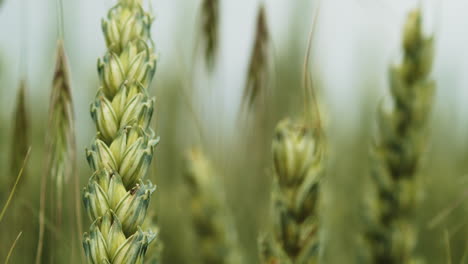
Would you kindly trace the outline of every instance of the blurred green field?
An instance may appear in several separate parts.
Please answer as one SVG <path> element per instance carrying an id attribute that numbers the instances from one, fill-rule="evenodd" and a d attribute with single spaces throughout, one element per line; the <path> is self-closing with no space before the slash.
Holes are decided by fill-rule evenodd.
<path id="1" fill-rule="evenodd" d="M 272 157 L 270 149 L 274 128 L 278 121 L 286 117 L 299 117 L 302 112 L 302 90 L 303 64 L 315 3 L 298 1 L 291 4 L 290 19 L 283 21 L 287 34 L 274 34 L 272 38 L 273 48 L 271 52 L 272 68 L 264 108 L 258 111 L 242 111 L 240 107 L 244 81 L 235 80 L 238 91 L 234 92 L 219 87 L 231 81 L 223 72 L 229 62 L 220 63 L 213 73 L 206 72 L 200 50 L 196 49 L 194 33 L 182 23 L 175 27 L 172 40 L 182 49 L 178 55 L 157 49 L 163 62 L 157 71 L 150 93 L 156 96 L 156 114 L 153 127 L 162 140 L 156 149 L 152 170 L 147 176 L 158 186 L 149 209 L 157 216 L 164 246 L 162 264 L 190 263 L 197 245 L 191 244 L 188 234 L 190 227 L 184 215 L 187 208 L 182 197 L 184 153 L 191 147 L 200 147 L 215 165 L 227 197 L 228 209 L 232 212 L 245 263 L 258 263 L 258 235 L 270 225 L 269 212 L 272 175 Z M 319 28 L 317 48 L 313 48 L 311 64 L 330 147 L 323 193 L 323 231 L 324 263 L 343 264 L 361 263 L 359 257 L 364 249 L 358 238 L 363 229 L 363 209 L 362 200 L 369 187 L 369 152 L 376 130 L 377 107 L 388 94 L 386 66 L 393 62 L 387 53 L 398 54 L 398 49 L 381 51 L 378 46 L 369 47 L 366 40 L 358 40 L 354 43 L 341 43 L 351 55 L 345 58 L 346 76 L 335 75 L 325 59 L 335 51 L 323 48 L 327 32 L 332 24 L 324 22 Z M 457 107 L 458 90 L 453 89 L 463 72 L 442 61 L 451 59 L 436 54 L 434 76 L 437 83 L 436 101 L 431 119 L 429 142 L 419 177 L 421 186 L 421 202 L 416 214 L 418 230 L 417 254 L 429 264 L 449 263 L 458 264 L 467 263 L 468 243 L 468 133 L 460 133 L 466 125 L 459 122 L 467 115 Z M 46 65 L 27 65 L 34 73 L 26 77 L 28 93 L 26 97 L 30 123 L 29 136 L 32 151 L 23 176 L 5 217 L 0 225 L 0 263 L 6 257 L 11 245 L 21 230 L 22 234 L 13 252 L 10 263 L 34 263 L 38 239 L 39 215 L 40 179 L 45 170 L 47 115 L 54 59 L 55 35 L 49 32 L 50 40 L 40 51 L 28 50 L 27 54 L 39 52 L 46 58 L 50 58 Z M 80 179 L 80 190 L 84 187 L 91 173 L 85 159 L 84 148 L 90 145 L 95 132 L 89 113 L 89 105 L 98 88 L 98 78 L 94 60 L 80 65 L 77 58 L 86 50 L 78 48 L 71 30 L 79 25 L 75 18 L 65 29 L 65 43 L 70 57 L 76 121 L 78 174 Z M 16 176 L 11 173 L 12 150 L 18 145 L 13 136 L 14 104 L 20 81 L 17 64 L 0 42 L 0 176 L 0 209 L 5 202 Z M 60 229 L 53 225 L 55 219 L 46 219 L 46 234 L 43 263 L 85 263 L 81 256 L 81 242 L 74 227 L 72 184 L 70 180 L 64 200 L 66 214 Z M 196 19 L 197 10 L 191 2 L 190 7 L 182 8 L 177 16 Z M 77 4 L 65 0 L 66 14 Z M 86 231 L 90 222 L 83 209 L 83 224 Z M 332 88 L 346 84 L 346 92 Z M 55 31 L 55 21 L 50 21 L 50 31 Z M 239 68 L 246 73 L 247 64 Z M 53 204 L 48 204 L 48 210 L 53 210 Z M 9 25 L 2 24 L 3 31 Z M 367 53 L 358 48 L 369 49 Z"/>

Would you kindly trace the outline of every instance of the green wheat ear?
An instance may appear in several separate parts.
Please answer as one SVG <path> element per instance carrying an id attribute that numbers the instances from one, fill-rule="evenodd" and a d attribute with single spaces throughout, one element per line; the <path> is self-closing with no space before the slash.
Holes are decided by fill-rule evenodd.
<path id="1" fill-rule="evenodd" d="M 243 263 L 239 250 L 234 229 L 234 224 L 227 211 L 222 189 L 214 169 L 212 165 L 199 150 L 194 149 L 188 152 L 186 160 L 186 170 L 184 179 L 187 192 L 186 202 L 189 206 L 189 220 L 191 225 L 198 258 L 192 263 L 209 264 L 238 264 Z"/>
<path id="2" fill-rule="evenodd" d="M 205 60 L 209 69 L 212 70 L 215 64 L 219 43 L 219 33 L 220 13 L 219 0 L 203 0 L 201 10 L 201 23 L 200 23 L 202 38 L 204 53 Z"/>
<path id="3" fill-rule="evenodd" d="M 379 122 L 379 137 L 372 151 L 373 163 L 372 178 L 375 186 L 374 195 L 369 201 L 371 205 L 368 220 L 369 228 L 367 237 L 371 250 L 372 263 L 393 263 L 403 264 L 416 262 L 412 252 L 417 242 L 415 226 L 411 224 L 416 207 L 418 188 L 416 176 L 419 171 L 421 158 L 427 144 L 426 129 L 433 102 L 435 84 L 429 77 L 432 66 L 433 50 L 433 38 L 423 36 L 420 10 L 414 10 L 409 15 L 407 19 L 403 37 L 403 49 L 404 55 L 402 64 L 391 68 L 390 73 L 390 88 L 393 104 L 393 108 L 390 112 L 380 111 Z"/>
<path id="4" fill-rule="evenodd" d="M 259 103 L 260 97 L 265 95 L 269 77 L 270 51 L 270 36 L 265 7 L 263 4 L 259 8 L 257 16 L 255 39 L 253 49 L 251 54 L 249 66 L 247 74 L 247 79 L 243 94 L 243 103 L 245 107 L 250 108 Z"/>
<path id="5" fill-rule="evenodd" d="M 68 63 L 63 43 L 60 39 L 57 46 L 57 59 L 55 72 L 53 80 L 53 85 L 50 99 L 49 120 L 49 146 L 48 169 L 57 189 L 57 198 L 60 202 L 63 192 L 63 187 L 70 179 L 75 167 L 75 145 L 74 116 L 73 105 L 69 75 Z"/>
<path id="6" fill-rule="evenodd" d="M 17 96 L 15 110 L 13 116 L 13 127 L 11 141 L 12 142 L 10 155 L 11 159 L 10 166 L 10 186 L 14 185 L 16 177 L 21 169 L 22 167 L 24 158 L 28 152 L 29 146 L 29 130 L 30 128 L 29 115 L 26 102 L 26 80 L 21 80 Z M 28 177 L 27 168 L 24 168 L 23 174 L 23 178 L 27 179 Z"/>
<path id="7" fill-rule="evenodd" d="M 321 183 L 324 171 L 324 145 L 323 138 L 306 122 L 286 119 L 278 124 L 272 146 L 274 166 L 273 197 L 273 230 L 261 242 L 261 257 L 263 263 L 307 264 L 318 263 L 320 250 L 319 232 L 320 228 L 320 215 L 319 200 Z"/>
<path id="8" fill-rule="evenodd" d="M 86 152 L 88 161 L 94 172 L 83 192 L 83 199 L 87 213 L 93 222 L 89 232 L 84 235 L 83 245 L 89 263 L 142 263 L 144 259 L 149 243 L 155 239 L 155 233 L 151 231 L 144 232 L 140 227 L 145 219 L 151 196 L 156 189 L 150 181 L 143 182 L 151 163 L 154 149 L 158 141 L 150 126 L 155 100 L 148 95 L 147 91 L 156 70 L 156 59 L 150 34 L 150 30 L 153 19 L 141 6 L 141 0 L 120 0 L 109 12 L 107 18 L 102 24 L 108 50 L 104 57 L 98 61 L 98 68 L 101 84 L 94 101 L 91 105 L 91 114 L 98 130 L 94 143 Z"/>

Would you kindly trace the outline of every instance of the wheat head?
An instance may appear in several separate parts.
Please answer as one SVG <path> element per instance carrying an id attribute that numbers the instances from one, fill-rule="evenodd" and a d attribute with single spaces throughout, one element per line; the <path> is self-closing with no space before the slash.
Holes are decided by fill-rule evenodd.
<path id="1" fill-rule="evenodd" d="M 145 219 L 150 198 L 156 187 L 149 181 L 143 182 L 151 163 L 154 149 L 158 141 L 150 126 L 155 100 L 148 95 L 147 91 L 156 70 L 156 59 L 150 34 L 151 25 L 153 20 L 152 16 L 143 9 L 141 0 L 120 0 L 109 12 L 102 24 L 108 50 L 104 57 L 97 62 L 101 86 L 91 107 L 91 113 L 98 132 L 93 144 L 86 152 L 88 161 L 94 172 L 83 192 L 83 198 L 86 210 L 93 222 L 89 232 L 84 235 L 83 245 L 89 263 L 142 263 L 149 244 L 156 236 L 152 231 L 143 232 L 140 227 Z"/>
<path id="2" fill-rule="evenodd" d="M 274 170 L 273 192 L 273 230 L 262 242 L 262 248 L 261 256 L 263 263 L 307 264 L 318 263 L 320 248 L 319 234 L 320 226 L 320 214 L 319 205 L 320 187 L 324 172 L 324 142 L 319 133 L 306 122 L 286 119 L 278 124 L 272 146 Z"/>
<path id="3" fill-rule="evenodd" d="M 10 186 L 12 187 L 14 184 L 17 176 L 23 165 L 24 158 L 28 152 L 29 146 L 29 134 L 30 124 L 29 120 L 30 118 L 27 106 L 26 99 L 26 92 L 27 86 L 25 80 L 21 80 L 17 96 L 15 110 L 13 114 L 13 127 L 11 139 L 11 150 L 10 155 L 11 159 L 10 166 Z M 23 178 L 27 178 L 27 168 L 24 168 L 23 174 Z"/>
<path id="4" fill-rule="evenodd" d="M 215 63 L 216 57 L 218 51 L 219 41 L 219 27 L 220 19 L 219 0 L 205 0 L 202 2 L 201 13 L 201 29 L 202 37 L 205 59 L 209 68 L 212 69 Z"/>
<path id="5" fill-rule="evenodd" d="M 221 185 L 217 179 L 215 171 L 209 160 L 198 149 L 194 149 L 187 153 L 186 161 L 185 184 L 187 191 L 186 201 L 189 206 L 189 221 L 191 225 L 194 237 L 194 244 L 197 245 L 197 251 L 198 259 L 193 263 L 214 264 L 234 264 L 243 263 L 239 254 L 238 247 L 234 231 L 234 224 L 226 209 L 226 205 Z"/>
<path id="6" fill-rule="evenodd" d="M 265 93 L 268 78 L 270 59 L 270 39 L 265 7 L 262 3 L 259 9 L 257 16 L 255 39 L 248 70 L 246 83 L 243 96 L 244 105 L 251 107 L 255 104 L 258 97 Z"/>
<path id="7" fill-rule="evenodd" d="M 375 192 L 371 199 L 367 237 L 371 250 L 372 263 L 404 264 L 417 262 L 413 252 L 416 242 L 416 231 L 412 221 L 414 212 L 416 208 L 418 189 L 416 176 L 419 170 L 421 158 L 427 144 L 426 129 L 433 102 L 435 83 L 429 77 L 432 65 L 433 51 L 433 38 L 423 36 L 420 9 L 411 12 L 407 19 L 403 36 L 403 47 L 404 57 L 401 65 L 390 68 L 390 86 L 393 109 L 389 113 L 381 109 L 379 117 L 379 132 L 377 142 L 372 150 L 374 166 L 371 174 L 375 188 Z"/>

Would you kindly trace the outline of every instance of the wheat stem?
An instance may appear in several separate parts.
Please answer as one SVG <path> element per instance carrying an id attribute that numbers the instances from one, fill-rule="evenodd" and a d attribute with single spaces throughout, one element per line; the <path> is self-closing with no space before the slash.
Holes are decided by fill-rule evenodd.
<path id="1" fill-rule="evenodd" d="M 30 146 L 25 156 L 24 157 L 22 166 L 17 176 L 14 184 L 13 185 L 9 195 L 4 206 L 3 207 L 1 212 L 0 213 L 0 222 L 1 222 L 12 200 L 13 196 L 14 195 L 19 182 L 23 174 L 23 173 L 28 161 L 31 149 L 31 147 Z"/>
<path id="2" fill-rule="evenodd" d="M 8 252 L 5 262 L 5 264 L 8 264 L 11 256 L 16 245 L 22 234 L 22 231 L 20 231 L 13 243 Z"/>

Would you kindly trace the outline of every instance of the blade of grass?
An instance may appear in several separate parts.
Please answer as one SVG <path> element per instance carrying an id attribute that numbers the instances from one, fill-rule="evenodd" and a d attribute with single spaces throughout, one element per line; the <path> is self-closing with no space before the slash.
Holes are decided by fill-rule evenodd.
<path id="1" fill-rule="evenodd" d="M 445 229 L 444 233 L 444 237 L 446 248 L 447 262 L 445 263 L 449 264 L 452 264 L 451 249 L 449 233 L 447 229 Z"/>
<path id="2" fill-rule="evenodd" d="M 19 172 L 15 182 L 10 193 L 8 198 L 0 214 L 0 222 L 1 222 L 8 207 L 10 203 L 15 192 L 17 186 L 20 180 L 22 175 L 31 151 L 31 147 L 30 146 L 23 161 L 23 164 Z"/>
<path id="3" fill-rule="evenodd" d="M 18 241 L 22 234 L 22 231 L 20 231 L 18 235 L 10 248 L 7 256 L 5 262 L 5 264 L 8 264 L 9 262 L 9 260 L 14 249 Z"/>
<path id="4" fill-rule="evenodd" d="M 468 239 L 465 244 L 466 244 L 465 246 L 465 250 L 460 262 L 460 264 L 462 264 L 466 263 L 466 261 L 468 258 Z"/>
<path id="5" fill-rule="evenodd" d="M 430 230 L 434 228 L 440 224 L 446 219 L 447 219 L 450 214 L 456 209 L 460 207 L 468 198 L 468 191 L 461 195 L 459 199 L 455 201 L 452 205 L 446 208 L 438 214 L 429 222 L 427 226 Z"/>

